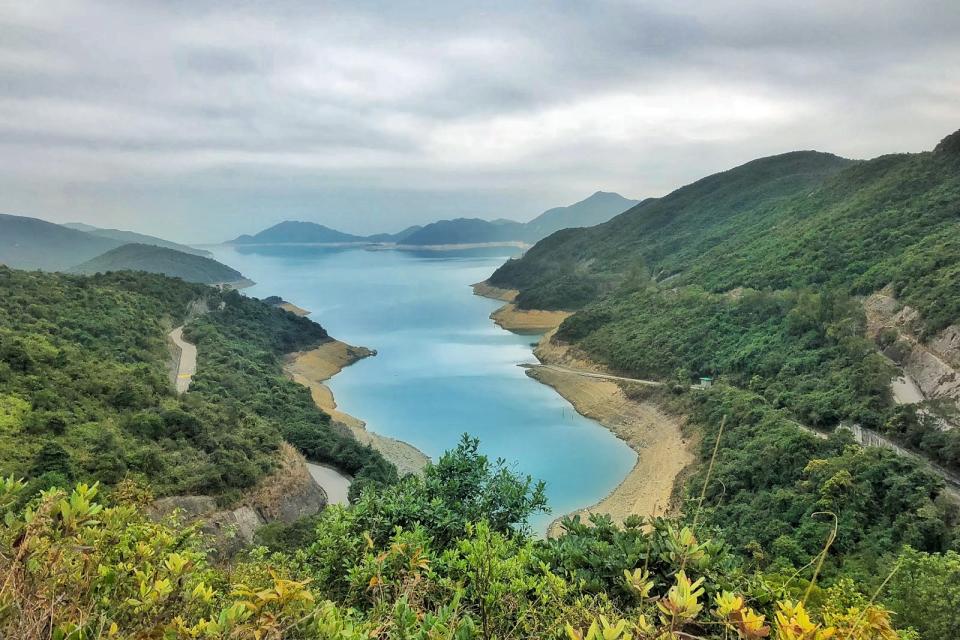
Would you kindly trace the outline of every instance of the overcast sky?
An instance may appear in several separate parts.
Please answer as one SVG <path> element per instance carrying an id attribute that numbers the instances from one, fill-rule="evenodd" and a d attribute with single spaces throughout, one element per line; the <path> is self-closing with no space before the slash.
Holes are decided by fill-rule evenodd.
<path id="1" fill-rule="evenodd" d="M 0 0 L 0 212 L 132 229 L 186 241 L 219 241 L 287 219 L 313 220 L 351 232 L 389 231 L 443 217 L 471 216 L 528 219 L 546 208 L 579 200 L 597 190 L 616 191 L 633 198 L 662 195 L 692 180 L 763 155 L 810 148 L 856 158 L 927 149 L 960 125 L 960 0 L 753 2 L 466 2 L 226 2 L 44 1 Z"/>

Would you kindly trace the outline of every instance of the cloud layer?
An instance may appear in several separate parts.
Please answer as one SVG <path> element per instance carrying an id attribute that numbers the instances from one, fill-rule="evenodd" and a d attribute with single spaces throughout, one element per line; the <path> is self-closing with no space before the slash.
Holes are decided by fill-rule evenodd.
<path id="1" fill-rule="evenodd" d="M 435 3 L 415 2 L 111 2 L 80 1 L 10 2 L 0 12 L 0 210 L 61 221 L 80 220 L 191 239 L 218 240 L 286 218 L 312 219 L 351 231 L 396 230 L 410 223 L 460 215 L 524 218 L 604 188 L 632 197 L 656 195 L 760 155 L 813 147 L 852 157 L 928 149 L 960 123 L 960 8 L 954 0 L 794 3 L 744 2 Z"/>

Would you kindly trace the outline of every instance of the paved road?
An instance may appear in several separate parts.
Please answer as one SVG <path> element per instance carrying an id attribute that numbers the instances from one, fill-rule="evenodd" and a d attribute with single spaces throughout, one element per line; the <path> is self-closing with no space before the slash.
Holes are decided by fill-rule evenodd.
<path id="1" fill-rule="evenodd" d="M 169 337 L 180 350 L 180 357 L 177 365 L 175 386 L 178 393 L 183 393 L 187 391 L 190 385 L 193 376 L 196 372 L 197 351 L 196 346 L 183 339 L 183 331 L 184 327 L 181 326 L 174 329 L 169 333 Z"/>
<path id="2" fill-rule="evenodd" d="M 307 462 L 307 466 L 309 471 L 315 482 L 322 487 L 327 495 L 328 500 L 328 504 L 333 504 L 346 505 L 349 503 L 348 496 L 349 488 L 352 481 L 350 477 L 345 475 L 335 468 L 325 465 Z"/>

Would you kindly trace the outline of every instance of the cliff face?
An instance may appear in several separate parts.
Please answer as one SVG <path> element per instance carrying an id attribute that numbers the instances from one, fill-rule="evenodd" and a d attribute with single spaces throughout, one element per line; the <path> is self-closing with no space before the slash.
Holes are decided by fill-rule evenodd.
<path id="1" fill-rule="evenodd" d="M 276 521 L 291 523 L 302 517 L 316 514 L 327 505 L 327 497 L 322 488 L 312 479 L 303 456 L 285 442 L 280 448 L 280 466 L 274 473 L 266 477 L 232 509 L 220 509 L 212 496 L 175 496 L 158 499 L 152 504 L 152 511 L 155 517 L 163 517 L 178 512 L 185 522 L 200 522 L 202 531 L 211 536 L 217 553 L 222 556 L 230 556 L 253 542 L 255 531 L 265 524 Z"/>
<path id="2" fill-rule="evenodd" d="M 916 336 L 917 329 L 921 324 L 920 314 L 914 309 L 906 305 L 902 305 L 892 296 L 889 288 L 868 297 L 865 303 L 869 331 L 874 339 L 884 330 L 896 330 L 897 339 L 883 352 L 902 367 L 905 374 L 912 378 L 926 399 L 948 399 L 960 406 L 960 325 L 951 325 L 925 342 L 921 342 Z"/>

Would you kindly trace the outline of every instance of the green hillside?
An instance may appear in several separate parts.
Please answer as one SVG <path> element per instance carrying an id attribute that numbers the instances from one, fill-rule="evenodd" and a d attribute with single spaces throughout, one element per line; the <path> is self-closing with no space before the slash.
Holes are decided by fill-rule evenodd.
<path id="1" fill-rule="evenodd" d="M 723 239 L 739 233 L 746 227 L 779 218 L 783 204 L 793 197 L 804 197 L 837 172 L 851 165 L 851 161 L 828 154 L 813 152 L 793 152 L 751 162 L 731 170 L 708 177 L 681 188 L 662 198 L 647 200 L 602 225 L 587 229 L 571 229 L 558 232 L 536 244 L 519 260 L 510 261 L 492 275 L 489 282 L 497 286 L 520 289 L 519 303 L 523 308 L 575 309 L 611 290 L 628 278 L 649 274 L 660 280 L 676 273 Z"/>
<path id="2" fill-rule="evenodd" d="M 520 289 L 519 302 L 523 307 L 575 309 L 555 335 L 596 361 L 626 375 L 667 381 L 674 391 L 659 401 L 676 406 L 706 433 L 700 459 L 709 461 L 718 423 L 728 417 L 721 443 L 718 483 L 708 521 L 729 531 L 742 550 L 772 563 L 801 558 L 816 545 L 811 518 L 817 510 L 837 513 L 841 548 L 836 554 L 841 566 L 858 571 L 880 559 L 880 549 L 901 543 L 908 529 L 918 536 L 910 544 L 956 547 L 956 529 L 920 526 L 925 508 L 956 510 L 941 490 L 906 489 L 920 470 L 885 451 L 846 452 L 842 433 L 833 434 L 829 445 L 798 430 L 796 422 L 828 432 L 841 422 L 858 423 L 897 439 L 943 466 L 960 471 L 960 432 L 942 429 L 929 415 L 934 406 L 895 405 L 888 386 L 897 368 L 879 353 L 880 346 L 867 338 L 862 296 L 891 284 L 899 300 L 920 310 L 925 337 L 960 319 L 960 133 L 945 138 L 932 152 L 892 155 L 858 163 L 811 151 L 761 159 L 688 185 L 660 199 L 643 203 L 600 227 L 556 233 L 492 274 L 491 284 Z M 713 376 L 717 381 L 710 392 L 686 391 L 699 376 Z M 895 513 L 920 518 L 910 525 L 884 519 Z M 695 496 L 702 474 L 687 485 Z M 884 505 L 868 513 L 871 500 Z M 888 500 L 906 500 L 894 508 Z"/>
<path id="3" fill-rule="evenodd" d="M 190 254 L 163 247 L 141 244 L 125 244 L 70 269 L 72 273 L 91 274 L 118 271 L 139 271 L 166 275 L 201 284 L 238 283 L 244 281 L 244 276 L 239 272 L 211 258 Z"/>
<path id="4" fill-rule="evenodd" d="M 688 185 L 660 199 L 647 201 L 598 228 L 561 232 L 539 243 L 522 258 L 505 264 L 489 280 L 494 285 L 521 289 L 518 302 L 523 308 L 579 308 L 632 280 L 649 277 L 670 286 L 697 285 L 718 293 L 740 287 L 781 289 L 811 286 L 836 288 L 852 294 L 869 293 L 891 283 L 905 302 L 921 310 L 930 330 L 941 328 L 960 316 L 960 291 L 957 287 L 958 219 L 960 208 L 960 155 L 951 144 L 954 134 L 929 153 L 892 155 L 855 163 L 825 153 L 799 152 L 761 159 Z"/>
<path id="5" fill-rule="evenodd" d="M 157 275 L 127 272 L 82 276 L 19 271 L 0 266 L 0 412 L 0 473 L 28 479 L 33 489 L 79 481 L 115 484 L 129 476 L 148 483 L 155 495 L 210 494 L 228 501 L 274 468 L 275 454 L 282 439 L 289 441 L 314 460 L 333 463 L 363 478 L 395 478 L 395 470 L 378 455 L 332 427 L 328 416 L 316 408 L 308 390 L 282 375 L 282 354 L 307 348 L 329 339 L 320 325 L 233 292 L 224 295 L 215 289 Z M 214 311 L 188 321 L 185 333 L 198 347 L 198 372 L 188 394 L 176 396 L 168 374 L 167 331 L 185 320 L 191 301 L 204 300 Z"/>

